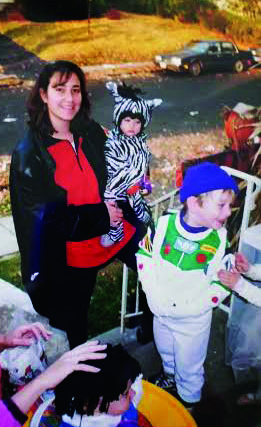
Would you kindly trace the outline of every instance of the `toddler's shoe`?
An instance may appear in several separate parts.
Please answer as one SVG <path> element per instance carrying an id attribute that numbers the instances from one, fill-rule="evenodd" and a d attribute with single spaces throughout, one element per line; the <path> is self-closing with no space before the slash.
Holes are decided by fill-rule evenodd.
<path id="1" fill-rule="evenodd" d="M 104 247 L 108 247 L 112 246 L 115 242 L 112 240 L 108 234 L 104 234 L 103 236 L 102 234 L 100 241 L 102 246 Z"/>

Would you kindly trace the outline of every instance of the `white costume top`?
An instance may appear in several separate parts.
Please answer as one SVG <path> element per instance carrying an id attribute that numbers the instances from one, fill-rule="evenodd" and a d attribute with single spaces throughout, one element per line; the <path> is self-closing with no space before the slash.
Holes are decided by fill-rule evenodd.
<path id="1" fill-rule="evenodd" d="M 139 278 L 145 291 L 150 309 L 157 316 L 169 316 L 173 318 L 191 317 L 200 315 L 219 305 L 231 292 L 226 288 L 222 286 L 217 277 L 217 273 L 221 268 L 230 269 L 233 258 L 231 254 L 225 256 L 227 241 L 225 227 L 219 230 L 207 229 L 198 233 L 192 233 L 184 229 L 180 221 L 180 212 L 175 212 L 174 214 L 162 216 L 159 220 L 153 244 L 153 248 L 151 253 L 142 249 L 136 254 Z"/>

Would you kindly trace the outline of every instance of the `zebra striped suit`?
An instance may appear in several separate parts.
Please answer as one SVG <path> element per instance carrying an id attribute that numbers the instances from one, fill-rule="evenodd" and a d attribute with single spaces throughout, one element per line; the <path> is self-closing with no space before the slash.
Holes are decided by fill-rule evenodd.
<path id="1" fill-rule="evenodd" d="M 147 204 L 141 195 L 139 191 L 131 196 L 127 196 L 127 190 L 141 180 L 147 172 L 151 155 L 146 142 L 146 136 L 143 132 L 140 136 L 127 136 L 123 134 L 116 128 L 109 132 L 108 138 L 105 145 L 105 155 L 108 174 L 108 179 L 106 189 L 104 195 L 105 200 L 129 201 L 135 213 L 138 220 L 148 225 L 152 220 L 150 210 Z M 122 224 L 121 226 L 111 228 L 108 234 L 113 241 L 119 241 L 123 236 Z"/>

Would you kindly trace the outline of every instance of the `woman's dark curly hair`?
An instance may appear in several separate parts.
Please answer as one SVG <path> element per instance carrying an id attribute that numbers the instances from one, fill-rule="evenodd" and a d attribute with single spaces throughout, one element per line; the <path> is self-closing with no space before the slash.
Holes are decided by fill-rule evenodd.
<path id="1" fill-rule="evenodd" d="M 98 373 L 91 373 L 83 371 L 75 371 L 62 381 L 55 389 L 55 408 L 58 415 L 67 414 L 72 417 L 75 412 L 82 415 L 93 415 L 95 410 L 99 405 L 99 411 L 107 413 L 111 402 L 119 399 L 120 395 L 126 391 L 129 379 L 133 382 L 141 372 L 139 364 L 136 360 L 125 351 L 121 345 L 112 347 L 109 343 L 106 350 L 107 356 L 105 359 L 91 361 L 92 365 L 101 368 Z"/>
<path id="2" fill-rule="evenodd" d="M 56 73 L 60 73 L 60 80 L 63 82 L 67 82 L 71 75 L 76 74 L 80 82 L 80 87 L 82 98 L 81 106 L 79 111 L 73 119 L 69 128 L 72 130 L 78 126 L 74 126 L 76 122 L 82 123 L 86 123 L 89 121 L 90 109 L 90 103 L 86 87 L 86 80 L 82 69 L 72 62 L 63 60 L 58 60 L 46 64 L 40 73 L 38 78 L 30 94 L 27 102 L 27 106 L 29 117 L 29 125 L 32 129 L 44 134 L 48 134 L 52 135 L 55 131 L 50 120 L 47 108 L 41 97 L 40 92 L 41 88 L 46 93 L 52 76 Z"/>

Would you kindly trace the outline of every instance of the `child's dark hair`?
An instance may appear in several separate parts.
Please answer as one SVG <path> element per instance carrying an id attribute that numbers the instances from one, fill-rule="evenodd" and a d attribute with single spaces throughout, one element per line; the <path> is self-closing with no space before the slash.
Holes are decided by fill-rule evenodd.
<path id="1" fill-rule="evenodd" d="M 71 131 L 75 122 L 79 120 L 79 123 L 88 122 L 90 113 L 90 103 L 86 87 L 86 81 L 85 76 L 80 67 L 72 62 L 63 60 L 57 60 L 59 61 L 48 62 L 43 68 L 30 94 L 27 102 L 27 106 L 29 117 L 29 126 L 33 129 L 43 134 L 53 134 L 55 130 L 52 125 L 46 106 L 41 97 L 40 92 L 40 88 L 46 93 L 51 78 L 55 73 L 59 73 L 60 75 L 61 82 L 67 82 L 71 75 L 76 74 L 80 82 L 80 87 L 82 98 L 81 106 L 79 111 L 73 119 L 71 123 Z"/>
<path id="2" fill-rule="evenodd" d="M 109 343 L 106 350 L 108 356 L 104 359 L 98 360 L 94 360 L 85 363 L 89 363 L 101 369 L 97 374 L 81 371 L 74 372 L 71 374 L 56 387 L 55 392 L 56 397 L 55 400 L 56 413 L 59 415 L 67 414 L 72 417 L 74 413 L 92 415 L 100 402 L 99 411 L 107 413 L 109 406 L 112 401 L 118 400 L 120 395 L 126 391 L 129 380 L 134 381 L 141 371 L 139 363 L 126 352 L 121 345 L 112 347 Z"/>

